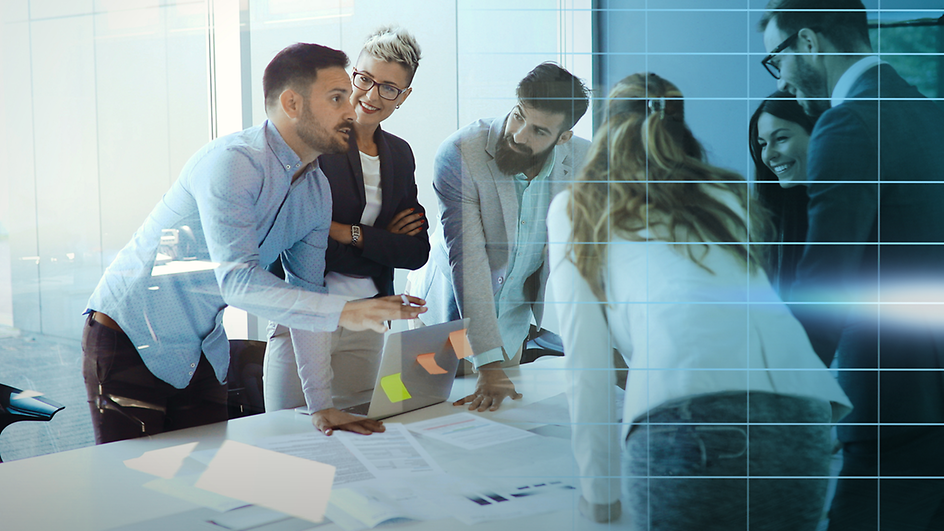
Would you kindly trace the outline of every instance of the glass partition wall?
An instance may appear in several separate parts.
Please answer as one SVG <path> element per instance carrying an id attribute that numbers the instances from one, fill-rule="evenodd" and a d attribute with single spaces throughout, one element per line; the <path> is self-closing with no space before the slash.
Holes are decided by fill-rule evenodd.
<path id="1" fill-rule="evenodd" d="M 261 78 L 265 66 L 278 50 L 294 42 L 314 42 L 345 50 L 354 62 L 366 34 L 383 24 L 400 24 L 415 33 L 424 52 L 411 97 L 383 126 L 408 140 L 415 151 L 420 199 L 433 216 L 439 211 L 430 185 L 433 156 L 440 142 L 456 129 L 476 119 L 508 113 L 513 103 L 515 83 L 536 64 L 549 59 L 560 63 L 591 83 L 590 0 L 564 0 L 423 2 L 411 0 L 396 3 L 368 0 L 12 0 L 2 2 L 2 101 L 4 135 L 0 179 L 5 192 L 0 199 L 0 325 L 62 338 L 79 338 L 83 321 L 81 313 L 101 274 L 177 176 L 185 161 L 208 140 L 264 121 Z M 229 331 L 236 337 L 258 338 L 265 324 L 237 312 L 226 319 Z M 590 118 L 578 124 L 578 135 L 590 138 Z"/>

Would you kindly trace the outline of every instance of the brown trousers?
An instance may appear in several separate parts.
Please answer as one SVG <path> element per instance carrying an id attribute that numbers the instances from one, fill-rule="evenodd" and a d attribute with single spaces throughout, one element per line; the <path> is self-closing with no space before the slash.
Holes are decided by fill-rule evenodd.
<path id="1" fill-rule="evenodd" d="M 85 324 L 82 341 L 83 357 L 83 374 L 86 385 L 96 444 L 134 438 L 227 420 L 227 385 L 218 382 L 211 365 L 203 355 L 189 384 L 185 389 L 178 389 L 154 376 L 147 368 L 128 336 L 121 331 L 109 328 L 93 320 L 90 312 Z"/>

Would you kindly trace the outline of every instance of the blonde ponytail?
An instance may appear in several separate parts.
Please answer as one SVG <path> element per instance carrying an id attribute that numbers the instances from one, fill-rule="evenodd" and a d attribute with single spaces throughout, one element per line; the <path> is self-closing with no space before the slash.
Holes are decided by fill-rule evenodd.
<path id="1" fill-rule="evenodd" d="M 762 241 L 770 226 L 768 213 L 758 204 L 748 205 L 749 196 L 746 183 L 741 175 L 706 164 L 703 148 L 685 124 L 682 94 L 674 85 L 654 74 L 634 74 L 619 82 L 609 94 L 606 122 L 596 133 L 584 167 L 573 184 L 569 211 L 573 229 L 571 245 L 577 268 L 601 301 L 606 297 L 602 277 L 605 266 L 607 243 L 617 236 L 631 240 L 643 240 L 639 232 L 657 225 L 664 226 L 659 238 L 675 243 L 678 236 L 684 234 L 687 241 L 732 243 L 721 248 L 733 254 L 753 272 L 763 263 L 759 246 L 750 244 Z M 749 216 L 745 219 L 707 191 L 712 187 L 732 193 Z M 707 269 L 702 260 L 705 252 L 696 253 L 699 246 L 677 245 L 695 263 Z"/>

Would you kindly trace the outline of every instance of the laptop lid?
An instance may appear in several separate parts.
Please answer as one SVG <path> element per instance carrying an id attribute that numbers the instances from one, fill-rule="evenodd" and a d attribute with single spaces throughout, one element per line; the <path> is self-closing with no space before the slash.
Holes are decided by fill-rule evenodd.
<path id="1" fill-rule="evenodd" d="M 459 360 L 449 338 L 449 333 L 468 328 L 469 318 L 444 323 L 390 334 L 386 338 L 381 362 L 367 414 L 368 418 L 377 419 L 389 417 L 445 401 L 449 397 L 455 377 Z"/>

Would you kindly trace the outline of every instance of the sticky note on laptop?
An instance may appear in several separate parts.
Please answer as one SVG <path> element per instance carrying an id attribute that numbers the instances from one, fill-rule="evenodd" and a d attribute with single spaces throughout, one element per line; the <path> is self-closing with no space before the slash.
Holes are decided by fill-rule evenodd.
<path id="1" fill-rule="evenodd" d="M 449 333 L 449 340 L 452 345 L 458 359 L 462 359 L 472 355 L 473 351 L 466 334 L 466 328 Z"/>
<path id="2" fill-rule="evenodd" d="M 436 362 L 434 353 L 427 353 L 425 354 L 420 354 L 417 358 L 417 360 L 424 369 L 431 375 L 446 374 L 446 370 L 439 366 Z"/>
<path id="3" fill-rule="evenodd" d="M 391 403 L 397 403 L 412 398 L 402 381 L 401 377 L 401 373 L 395 373 L 381 378 L 381 386 Z"/>

